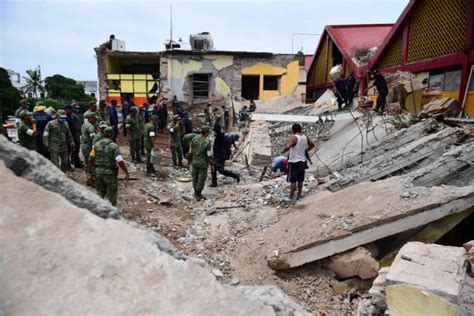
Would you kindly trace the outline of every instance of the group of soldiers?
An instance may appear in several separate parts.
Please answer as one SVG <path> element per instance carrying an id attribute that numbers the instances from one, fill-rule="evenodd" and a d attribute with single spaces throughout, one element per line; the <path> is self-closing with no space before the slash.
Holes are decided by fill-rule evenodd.
<path id="1" fill-rule="evenodd" d="M 72 165 L 82 169 L 84 165 L 78 156 L 81 151 L 86 167 L 87 185 L 95 185 L 99 196 L 108 198 L 112 205 L 117 205 L 118 169 L 122 169 L 129 180 L 129 173 L 116 140 L 118 132 L 118 121 L 115 114 L 117 102 L 113 102 L 109 105 L 101 101 L 98 108 L 96 102 L 90 102 L 88 110 L 82 114 L 76 104 L 66 104 L 63 109 L 55 110 L 51 108 L 47 109 L 41 102 L 37 102 L 33 113 L 29 111 L 27 102 L 22 100 L 16 114 L 19 120 L 18 133 L 20 144 L 28 149 L 38 151 L 64 172 L 73 169 Z M 173 114 L 171 122 L 166 127 L 169 137 L 169 144 L 174 166 L 179 167 L 191 166 L 194 192 L 197 200 L 203 199 L 202 193 L 206 181 L 209 164 L 212 168 L 212 187 L 217 186 L 217 173 L 234 178 L 239 182 L 240 176 L 224 168 L 225 160 L 230 159 L 231 147 L 238 139 L 238 135 L 227 135 L 221 130 L 229 128 L 228 114 L 224 105 L 221 111 L 213 111 L 207 124 L 200 129 L 193 130 L 192 122 L 189 113 L 173 105 Z M 133 163 L 142 163 L 141 155 L 146 155 L 146 174 L 153 175 L 156 171 L 151 159 L 153 150 L 157 147 L 155 143 L 157 134 L 164 131 L 164 119 L 156 113 L 167 107 L 164 100 L 158 105 L 150 106 L 146 103 L 140 108 L 133 106 L 128 109 L 123 123 L 124 133 L 129 141 L 130 155 Z M 210 122 L 216 138 L 212 147 L 209 137 L 211 131 Z"/>

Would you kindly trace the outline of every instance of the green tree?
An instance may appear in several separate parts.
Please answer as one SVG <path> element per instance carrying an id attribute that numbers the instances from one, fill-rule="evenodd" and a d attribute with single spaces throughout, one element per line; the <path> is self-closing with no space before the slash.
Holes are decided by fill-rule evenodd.
<path id="1" fill-rule="evenodd" d="M 86 101 L 94 100 L 93 98 L 85 94 L 84 87 L 71 78 L 68 78 L 58 74 L 45 78 L 45 87 L 49 97 L 52 98 L 67 100 Z"/>
<path id="2" fill-rule="evenodd" d="M 21 98 L 22 92 L 13 86 L 10 80 L 8 73 L 6 69 L 0 67 L 0 116 L 5 117 L 8 115 L 13 115 L 15 111 L 18 107 L 19 102 Z"/>
<path id="3" fill-rule="evenodd" d="M 40 93 L 45 91 L 45 89 L 43 85 L 43 81 L 41 79 L 41 74 L 40 69 L 31 70 L 31 69 L 26 71 L 27 77 L 22 77 L 26 80 L 26 84 L 23 88 L 26 94 L 27 93 L 31 93 L 36 97 L 34 98 L 38 98 L 38 92 L 41 92 Z"/>

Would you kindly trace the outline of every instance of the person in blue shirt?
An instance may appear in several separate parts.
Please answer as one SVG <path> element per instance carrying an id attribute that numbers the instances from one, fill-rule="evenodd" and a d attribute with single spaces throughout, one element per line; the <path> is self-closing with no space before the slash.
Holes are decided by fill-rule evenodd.
<path id="1" fill-rule="evenodd" d="M 51 116 L 45 111 L 46 108 L 40 100 L 34 108 L 34 111 L 32 115 L 36 122 L 37 131 L 36 135 L 37 139 L 37 152 L 49 159 L 49 152 L 44 148 L 43 143 L 43 136 L 45 128 L 47 123 L 52 120 Z"/>
<path id="2" fill-rule="evenodd" d="M 109 125 L 113 128 L 115 134 L 113 139 L 115 142 L 118 135 L 118 118 L 117 105 L 117 101 L 114 99 L 112 99 L 111 102 L 111 106 L 108 107 L 107 112 L 108 112 L 107 115 L 109 121 Z"/>
<path id="3" fill-rule="evenodd" d="M 130 103 L 128 101 L 124 101 L 122 105 L 122 109 L 121 111 L 122 115 L 123 129 L 123 134 L 126 138 L 127 134 L 127 128 L 124 126 L 126 125 L 125 123 L 128 115 L 129 115 L 131 107 Z"/>

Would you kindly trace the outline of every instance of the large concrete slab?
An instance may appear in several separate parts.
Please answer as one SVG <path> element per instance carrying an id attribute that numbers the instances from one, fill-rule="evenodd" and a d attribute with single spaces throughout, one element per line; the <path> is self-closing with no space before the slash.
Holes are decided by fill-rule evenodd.
<path id="1" fill-rule="evenodd" d="M 315 116 L 303 115 L 281 114 L 270 114 L 256 113 L 252 114 L 251 121 L 257 121 L 261 120 L 271 122 L 280 122 L 303 123 L 314 123 L 320 120 L 324 120 L 329 119 L 336 121 L 352 120 L 355 118 L 359 118 L 363 116 L 361 112 L 354 111 L 351 116 L 350 112 L 338 113 L 337 112 L 332 115 L 327 115 Z"/>
<path id="2" fill-rule="evenodd" d="M 0 162 L 0 173 L 2 177 L 0 184 L 0 250 L 0 314 L 11 315 L 145 315 L 155 314 L 166 315 L 305 315 L 304 311 L 278 290 L 272 287 L 241 287 L 233 288 L 220 284 L 207 269 L 190 260 L 179 260 L 159 249 L 155 233 L 130 225 L 122 220 L 104 219 L 72 204 L 62 196 L 44 189 L 32 182 L 16 176 Z"/>
<path id="3" fill-rule="evenodd" d="M 467 186 L 462 188 L 446 186 L 429 188 L 425 187 L 415 187 L 408 178 L 395 177 L 389 179 L 373 182 L 365 182 L 334 193 L 317 194 L 308 198 L 295 206 L 294 212 L 283 216 L 278 223 L 269 228 L 266 234 L 265 241 L 275 237 L 274 244 L 279 249 L 279 257 L 269 253 L 268 258 L 270 266 L 275 269 L 281 269 L 295 267 L 333 255 L 382 238 L 424 225 L 450 214 L 462 212 L 474 205 L 474 186 Z"/>

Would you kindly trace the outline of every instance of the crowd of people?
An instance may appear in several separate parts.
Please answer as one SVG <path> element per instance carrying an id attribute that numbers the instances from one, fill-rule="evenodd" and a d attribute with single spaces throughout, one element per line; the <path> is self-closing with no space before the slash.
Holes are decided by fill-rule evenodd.
<path id="1" fill-rule="evenodd" d="M 146 156 L 146 173 L 150 176 L 154 176 L 156 172 L 152 159 L 152 153 L 157 147 L 156 140 L 159 133 L 168 134 L 173 166 L 177 168 L 186 168 L 191 165 L 195 199 L 200 200 L 205 198 L 202 193 L 207 177 L 208 169 L 210 164 L 212 177 L 211 186 L 217 187 L 217 173 L 234 178 L 238 183 L 241 179 L 238 174 L 225 169 L 225 161 L 231 158 L 233 149 L 240 136 L 236 134 L 225 134 L 230 125 L 230 114 L 225 106 L 213 109 L 209 103 L 204 110 L 206 125 L 199 129 L 195 129 L 192 122 L 191 114 L 183 109 L 175 96 L 172 101 L 172 114 L 167 111 L 167 99 L 156 100 L 151 104 L 145 103 L 140 108 L 125 100 L 120 110 L 114 98 L 108 103 L 101 101 L 98 107 L 95 101 L 90 102 L 88 110 L 83 113 L 77 103 L 65 104 L 62 109 L 46 108 L 40 101 L 35 105 L 32 113 L 26 100 L 20 101 L 20 106 L 15 114 L 18 121 L 18 138 L 21 145 L 30 150 L 36 150 L 64 172 L 86 167 L 87 184 L 96 187 L 98 194 L 102 197 L 108 197 L 112 205 L 117 205 L 118 169 L 122 169 L 129 180 L 129 173 L 117 141 L 119 134 L 119 113 L 121 113 L 123 133 L 128 142 L 132 163 L 143 163 L 142 157 Z M 214 132 L 214 141 L 211 146 L 210 133 Z"/>

